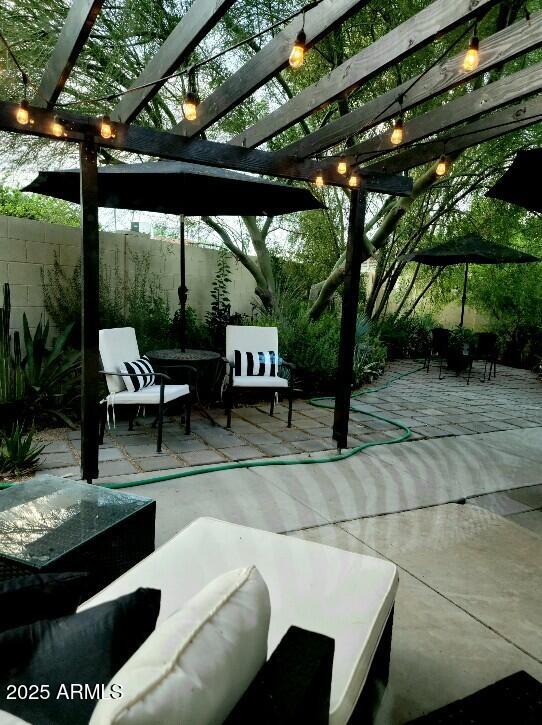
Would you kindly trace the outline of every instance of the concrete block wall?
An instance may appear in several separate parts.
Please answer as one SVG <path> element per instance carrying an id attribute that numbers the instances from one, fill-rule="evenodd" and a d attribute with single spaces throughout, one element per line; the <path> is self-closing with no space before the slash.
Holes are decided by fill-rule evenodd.
<path id="1" fill-rule="evenodd" d="M 12 328 L 22 330 L 22 313 L 26 313 L 31 329 L 35 329 L 41 317 L 46 318 L 44 306 L 41 271 L 52 267 L 56 254 L 67 274 L 72 272 L 80 257 L 80 232 L 78 228 L 0 215 L 0 283 L 9 282 L 11 291 L 12 313 Z M 178 305 L 177 289 L 180 282 L 180 248 L 178 242 L 152 239 L 148 234 L 102 232 L 100 236 L 100 257 L 106 271 L 112 273 L 116 270 L 122 278 L 133 273 L 133 255 L 149 254 L 150 260 L 150 272 L 157 275 L 162 289 L 166 292 L 172 314 Z M 202 318 L 212 303 L 210 293 L 216 271 L 218 251 L 188 244 L 186 249 L 187 283 L 190 304 Z M 230 259 L 231 277 L 230 295 L 233 312 L 251 314 L 255 283 L 253 278 L 241 264 Z"/>

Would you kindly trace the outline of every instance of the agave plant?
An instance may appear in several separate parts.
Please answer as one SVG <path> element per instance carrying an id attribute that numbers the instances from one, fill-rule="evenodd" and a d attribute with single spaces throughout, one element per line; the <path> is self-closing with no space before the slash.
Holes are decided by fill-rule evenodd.
<path id="1" fill-rule="evenodd" d="M 68 325 L 53 342 L 51 350 L 47 346 L 49 331 L 49 322 L 44 324 L 40 321 L 33 336 L 30 331 L 25 313 L 23 319 L 23 334 L 26 355 L 21 363 L 30 395 L 30 404 L 34 416 L 41 415 L 57 418 L 71 426 L 74 424 L 62 409 L 62 401 L 67 401 L 76 394 L 80 378 L 80 355 L 78 351 L 66 349 L 73 324 Z"/>
<path id="2" fill-rule="evenodd" d="M 21 350 L 19 333 L 15 332 L 13 336 L 13 352 L 12 348 L 12 338 L 10 334 L 10 323 L 11 309 L 9 284 L 5 283 L 3 293 L 3 306 L 0 310 L 0 404 L 11 404 L 23 399 L 26 389 L 26 383 L 21 363 Z"/>
<path id="3" fill-rule="evenodd" d="M 39 458 L 44 449 L 44 445 L 34 443 L 32 432 L 25 433 L 24 428 L 22 424 L 16 423 L 10 433 L 4 434 L 0 434 L 0 476 L 18 476 L 30 473 L 38 467 L 39 462 Z"/>

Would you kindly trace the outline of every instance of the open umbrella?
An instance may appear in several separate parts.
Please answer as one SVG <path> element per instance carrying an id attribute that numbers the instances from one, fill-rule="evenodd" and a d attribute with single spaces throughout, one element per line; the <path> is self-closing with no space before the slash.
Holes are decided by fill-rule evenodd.
<path id="1" fill-rule="evenodd" d="M 218 215 L 229 215 L 272 216 L 306 210 L 323 208 L 322 204 L 307 190 L 266 180 L 247 174 L 195 164 L 180 162 L 161 161 L 132 164 L 119 164 L 100 168 L 98 176 L 98 205 L 102 207 L 138 210 L 180 215 L 180 279 L 179 295 L 181 315 L 181 350 L 185 349 L 187 287 L 185 283 L 185 216 Z M 58 171 L 42 171 L 24 190 L 79 203 L 80 197 L 80 169 Z"/>
<path id="2" fill-rule="evenodd" d="M 487 240 L 476 234 L 472 234 L 455 239 L 443 244 L 424 250 L 417 251 L 403 257 L 404 261 L 412 261 L 436 267 L 442 267 L 460 264 L 465 264 L 464 283 L 460 326 L 463 326 L 468 284 L 468 273 L 470 264 L 506 264 L 511 263 L 518 264 L 540 262 L 539 258 L 511 247 L 498 244 Z"/>
<path id="3" fill-rule="evenodd" d="M 542 149 L 519 151 L 510 168 L 498 182 L 487 192 L 486 196 L 511 203 L 533 212 L 542 213 L 542 196 L 540 192 L 540 170 L 542 163 Z"/>

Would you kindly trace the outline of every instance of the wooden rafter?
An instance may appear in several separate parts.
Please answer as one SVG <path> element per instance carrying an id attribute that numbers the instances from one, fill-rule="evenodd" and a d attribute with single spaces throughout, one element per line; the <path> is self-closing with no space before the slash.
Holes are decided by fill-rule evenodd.
<path id="1" fill-rule="evenodd" d="M 528 127 L 542 122 L 542 96 L 538 96 L 518 105 L 509 107 L 478 120 L 455 129 L 435 140 L 420 144 L 404 150 L 394 156 L 390 156 L 376 162 L 369 167 L 384 173 L 397 174 L 436 160 L 445 152 L 453 154 Z"/>
<path id="2" fill-rule="evenodd" d="M 103 4 L 103 0 L 74 0 L 40 82 L 39 88 L 33 101 L 34 105 L 44 108 L 52 108 L 56 102 L 87 39 L 92 29 Z"/>
<path id="3" fill-rule="evenodd" d="M 306 158 L 317 154 L 364 130 L 365 131 L 396 116 L 402 110 L 397 99 L 402 96 L 402 109 L 407 110 L 450 90 L 476 76 L 541 46 L 542 42 L 542 12 L 537 12 L 531 16 L 529 21 L 523 19 L 482 41 L 480 45 L 480 63 L 475 73 L 466 75 L 462 67 L 463 55 L 452 58 L 431 70 L 426 75 L 412 78 L 402 84 L 286 147 L 277 152 L 300 158 Z"/>
<path id="4" fill-rule="evenodd" d="M 304 181 L 313 181 L 319 172 L 324 171 L 327 183 L 342 186 L 347 186 L 347 179 L 336 172 L 336 164 L 330 159 L 325 165 L 313 160 L 298 160 L 287 157 L 279 158 L 272 153 L 256 149 L 244 149 L 227 144 L 199 139 L 188 140 L 176 134 L 135 125 L 115 124 L 115 138 L 103 139 L 98 135 L 99 119 L 71 113 L 63 113 L 59 119 L 64 125 L 66 134 L 61 141 L 83 142 L 88 134 L 94 132 L 96 144 L 101 147 L 167 159 L 185 161 L 241 171 Z M 0 130 L 38 136 L 55 139 L 52 130 L 55 114 L 51 111 L 30 107 L 31 125 L 22 126 L 16 122 L 17 103 L 0 102 Z M 411 193 L 412 183 L 408 177 L 400 176 L 390 177 L 361 169 L 359 173 L 368 191 L 407 196 Z"/>
<path id="5" fill-rule="evenodd" d="M 182 121 L 172 130 L 190 138 L 209 127 L 287 66 L 292 45 L 300 28 L 300 18 L 294 20 L 201 103 L 198 110 L 198 119 L 193 122 Z M 362 7 L 371 0 L 325 0 L 320 4 L 306 13 L 304 30 L 306 34 L 308 47 L 316 43 L 336 26 Z"/>
<path id="6" fill-rule="evenodd" d="M 164 77 L 178 69 L 213 26 L 219 21 L 232 5 L 235 0 L 195 0 L 156 54 L 148 63 L 131 87 L 134 88 Z M 134 119 L 144 107 L 161 88 L 165 81 L 158 81 L 150 86 L 126 94 L 112 111 L 111 118 L 117 121 L 127 123 Z"/>
<path id="7" fill-rule="evenodd" d="M 233 138 L 230 143 L 250 148 L 258 146 L 287 128 L 342 96 L 430 42 L 444 32 L 448 31 L 496 4 L 500 0 L 436 0 L 432 4 L 397 27 L 351 58 L 314 84 L 305 89 L 279 108 Z"/>
<path id="8" fill-rule="evenodd" d="M 476 118 L 484 114 L 542 91 L 542 63 L 538 63 L 492 83 L 475 91 L 470 92 L 417 117 L 408 120 L 405 124 L 405 139 L 403 145 L 408 146 L 427 137 Z M 391 142 L 391 134 L 387 132 L 350 147 L 347 156 L 364 164 L 372 159 L 397 149 Z"/>

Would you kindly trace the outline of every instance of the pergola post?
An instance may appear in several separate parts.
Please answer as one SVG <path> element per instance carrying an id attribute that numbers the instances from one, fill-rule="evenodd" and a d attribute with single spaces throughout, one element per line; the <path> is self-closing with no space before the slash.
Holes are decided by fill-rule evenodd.
<path id="1" fill-rule="evenodd" d="M 80 215 L 81 237 L 81 338 L 82 364 L 81 411 L 81 478 L 90 483 L 98 477 L 99 377 L 99 244 L 98 211 L 98 180 L 96 147 L 93 138 L 88 138 L 80 144 Z"/>
<path id="2" fill-rule="evenodd" d="M 349 224 L 345 266 L 345 274 L 343 294 L 341 325 L 333 432 L 333 437 L 337 442 L 337 448 L 342 449 L 347 447 L 351 391 L 352 387 L 353 365 L 361 269 L 364 248 L 363 243 L 366 207 L 366 189 L 351 191 Z"/>

